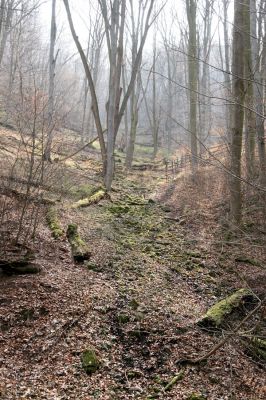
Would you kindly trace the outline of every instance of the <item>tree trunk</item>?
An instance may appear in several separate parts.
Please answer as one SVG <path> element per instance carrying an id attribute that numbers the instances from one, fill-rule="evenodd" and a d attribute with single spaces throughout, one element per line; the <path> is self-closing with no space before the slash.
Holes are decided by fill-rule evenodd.
<path id="1" fill-rule="evenodd" d="M 197 48 L 196 25 L 196 0 L 186 0 L 186 7 L 188 23 L 189 27 L 188 58 L 188 70 L 189 86 L 190 94 L 189 92 L 190 114 L 189 129 L 191 137 L 191 159 L 192 173 L 195 174 L 198 165 L 197 134 Z"/>
<path id="2" fill-rule="evenodd" d="M 156 60 L 157 54 L 156 56 L 157 51 L 156 46 L 156 36 L 154 36 L 153 47 L 153 56 L 152 77 L 152 121 L 153 141 L 153 159 L 155 159 L 157 155 L 158 151 L 158 126 L 157 115 L 156 96 L 157 92 L 156 83 L 156 76 L 155 72 L 156 66 Z"/>
<path id="3" fill-rule="evenodd" d="M 245 78 L 249 80 L 246 81 L 246 89 L 245 104 L 247 108 L 245 110 L 245 127 L 246 131 L 245 152 L 246 160 L 247 178 L 251 180 L 254 175 L 255 144 L 256 126 L 256 114 L 250 109 L 255 109 L 254 98 L 254 85 L 253 81 L 254 75 L 254 58 L 252 53 L 251 22 L 250 4 L 250 0 L 243 0 L 245 8 L 244 12 L 245 22 Z"/>
<path id="4" fill-rule="evenodd" d="M 244 55 L 245 41 L 245 19 L 244 12 L 245 8 L 242 0 L 234 0 L 234 17 L 233 40 L 232 65 L 232 73 L 234 77 L 232 90 L 233 92 L 233 100 L 235 104 L 231 106 L 231 111 L 232 115 L 231 120 L 232 125 L 231 128 L 232 141 L 231 148 L 231 167 L 230 188 L 230 194 L 231 216 L 233 224 L 239 225 L 241 221 L 241 209 L 242 205 L 241 192 L 241 161 L 242 141 L 244 112 L 244 102 L 245 98 L 244 87 L 244 81 L 242 77 L 244 76 L 244 63 L 245 59 Z"/>
<path id="5" fill-rule="evenodd" d="M 256 126 L 258 145 L 258 152 L 260 168 L 260 182 L 263 187 L 266 187 L 266 162 L 265 143 L 264 120 L 260 115 L 263 115 L 265 110 L 264 111 L 265 92 L 264 87 L 266 80 L 266 30 L 265 32 L 266 24 L 266 20 L 265 16 L 266 10 L 266 1 L 262 0 L 260 4 L 259 12 L 258 25 L 258 39 L 254 41 L 254 53 L 257 57 L 256 67 L 255 72 L 255 78 L 256 82 L 260 82 L 254 85 L 255 89 L 256 107 L 257 114 L 256 121 Z M 256 10 L 256 4 L 255 0 L 251 0 L 252 2 L 252 9 L 255 20 L 252 25 L 252 36 L 256 37 L 256 15 L 253 10 Z M 259 56 L 260 50 L 261 48 L 261 61 Z M 263 28 L 263 21 L 265 26 Z M 264 35 L 262 33 L 264 28 Z"/>
<path id="6" fill-rule="evenodd" d="M 55 68 L 56 64 L 55 53 L 56 31 L 56 0 L 52 0 L 52 13 L 51 20 L 50 41 L 49 64 L 49 79 L 48 102 L 48 124 L 47 141 L 43 156 L 44 160 L 51 162 L 51 151 L 53 136 L 54 126 L 53 128 L 54 112 L 54 101 L 55 79 Z"/>
<path id="7" fill-rule="evenodd" d="M 138 122 L 138 115 L 137 98 L 134 90 L 132 94 L 131 104 L 132 102 L 131 109 L 131 120 L 130 133 L 129 140 L 127 148 L 126 161 L 126 166 L 129 170 L 132 166 L 133 158 L 135 145 L 137 128 Z"/>
<path id="8" fill-rule="evenodd" d="M 128 106 L 127 108 L 126 106 L 124 115 L 125 133 L 125 141 L 124 139 L 125 146 L 127 149 L 128 143 L 129 132 L 128 121 Z M 126 74 L 125 64 L 123 64 L 122 68 L 122 72 L 123 90 L 123 95 L 125 95 L 126 91 L 126 87 L 127 83 Z"/>
<path id="9" fill-rule="evenodd" d="M 228 31 L 228 12 L 229 0 L 223 0 L 223 23 L 224 43 L 224 47 L 225 69 L 224 78 L 225 82 L 226 94 L 227 97 L 231 97 L 232 91 L 230 75 L 230 45 Z M 231 136 L 231 132 L 230 125 L 231 127 L 230 118 L 231 115 L 230 110 L 230 105 L 226 105 L 225 107 L 226 113 L 226 134 L 228 143 L 231 144 L 232 139 Z"/>
<path id="10" fill-rule="evenodd" d="M 114 175 L 114 154 L 116 135 L 118 130 L 117 121 L 119 110 L 121 92 L 120 89 L 120 85 L 122 69 L 123 49 L 124 32 L 125 22 L 125 8 L 126 10 L 125 0 L 121 1 L 121 8 L 118 0 L 114 0 L 113 6 L 111 10 L 110 42 L 109 52 L 110 62 L 109 87 L 109 97 L 107 107 L 107 166 L 105 178 L 105 184 L 107 191 L 110 191 Z"/>
<path id="11" fill-rule="evenodd" d="M 172 124 L 173 104 L 173 85 L 172 80 L 171 63 L 169 51 L 169 49 L 167 49 L 167 62 L 168 80 L 167 84 L 168 88 L 167 99 L 167 109 L 166 126 L 167 146 L 167 153 L 169 159 L 171 153 L 172 137 Z"/>
<path id="12" fill-rule="evenodd" d="M 68 0 L 63 0 L 65 7 L 70 28 L 73 39 L 80 55 L 81 59 L 89 85 L 91 95 L 91 99 L 92 105 L 91 104 L 92 111 L 94 118 L 98 136 L 100 145 L 103 165 L 103 173 L 105 174 L 107 167 L 107 162 L 106 147 L 103 132 L 99 111 L 98 101 L 95 89 L 95 87 L 91 71 L 85 54 L 80 43 L 74 27 L 74 26 Z"/>

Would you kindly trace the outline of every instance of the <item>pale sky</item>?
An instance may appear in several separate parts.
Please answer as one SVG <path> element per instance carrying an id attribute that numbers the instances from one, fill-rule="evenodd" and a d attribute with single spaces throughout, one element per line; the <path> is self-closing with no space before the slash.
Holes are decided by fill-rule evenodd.
<path id="1" fill-rule="evenodd" d="M 90 13 L 93 13 L 94 5 L 96 8 L 99 0 L 69 0 L 73 18 L 77 34 L 85 47 L 86 44 L 88 33 L 86 26 Z M 178 36 L 178 30 L 175 26 L 180 22 L 185 28 L 186 24 L 186 19 L 184 5 L 184 0 L 166 0 L 166 4 L 163 11 L 166 29 L 170 28 L 173 16 L 177 16 L 176 21 L 172 28 L 172 33 L 176 31 L 173 35 L 173 37 Z M 77 52 L 71 36 L 66 18 L 66 13 L 62 0 L 57 0 L 57 19 L 59 39 L 60 42 L 59 47 L 63 46 L 67 46 L 71 52 Z M 40 15 L 42 27 L 42 35 L 48 42 L 50 31 L 50 26 L 51 6 L 52 0 L 47 0 L 40 8 Z M 222 22 L 220 15 L 222 15 L 220 0 L 216 0 L 214 7 L 213 25 L 214 41 L 218 42 L 218 21 Z M 228 14 L 229 22 L 233 20 L 233 1 L 231 1 Z M 150 49 L 152 42 L 152 28 L 146 44 L 146 49 Z M 202 10 L 201 2 L 198 2 L 198 11 Z M 162 0 L 157 0 L 159 4 Z"/>

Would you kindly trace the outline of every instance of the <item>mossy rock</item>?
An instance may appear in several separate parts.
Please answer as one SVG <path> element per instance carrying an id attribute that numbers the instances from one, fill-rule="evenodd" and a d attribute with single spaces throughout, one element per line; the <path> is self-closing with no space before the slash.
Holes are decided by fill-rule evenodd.
<path id="1" fill-rule="evenodd" d="M 91 256 L 91 252 L 88 249 L 86 244 L 81 238 L 78 232 L 78 226 L 75 224 L 69 224 L 67 230 L 67 237 L 71 246 L 72 252 L 73 257 L 76 262 L 82 262 L 86 260 L 89 260 Z"/>
<path id="2" fill-rule="evenodd" d="M 46 220 L 49 227 L 54 238 L 57 239 L 63 236 L 64 232 L 60 225 L 59 219 L 58 218 L 56 209 L 54 207 L 50 207 L 47 212 L 46 216 Z"/>
<path id="3" fill-rule="evenodd" d="M 91 374 L 97 371 L 97 370 L 100 366 L 100 362 L 94 350 L 90 349 L 87 349 L 82 353 L 81 358 L 82 367 L 87 374 Z"/>
<path id="4" fill-rule="evenodd" d="M 212 306 L 202 318 L 198 321 L 198 325 L 204 327 L 215 327 L 217 328 L 222 326 L 226 318 L 231 314 L 238 309 L 244 304 L 251 302 L 256 302 L 257 300 L 251 290 L 247 289 L 239 289 L 231 295 Z"/>

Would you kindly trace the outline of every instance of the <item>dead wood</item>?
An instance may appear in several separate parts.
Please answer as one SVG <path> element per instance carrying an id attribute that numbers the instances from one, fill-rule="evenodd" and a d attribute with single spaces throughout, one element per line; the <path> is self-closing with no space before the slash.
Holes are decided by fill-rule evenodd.
<path id="1" fill-rule="evenodd" d="M 206 353 L 199 357 L 195 359 L 185 358 L 186 359 L 181 359 L 177 361 L 177 364 L 200 364 L 201 362 L 205 362 L 210 357 L 214 354 L 229 341 L 250 318 L 260 309 L 263 303 L 265 303 L 265 298 L 262 302 L 261 300 L 258 305 L 243 319 L 241 321 L 232 331 L 228 333 L 226 337 L 219 342 L 211 349 Z"/>

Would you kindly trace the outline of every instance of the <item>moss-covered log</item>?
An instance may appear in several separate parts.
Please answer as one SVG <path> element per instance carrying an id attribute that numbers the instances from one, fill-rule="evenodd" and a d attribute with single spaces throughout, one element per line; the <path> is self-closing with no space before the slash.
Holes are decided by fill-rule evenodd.
<path id="1" fill-rule="evenodd" d="M 83 241 L 78 232 L 78 226 L 75 224 L 69 224 L 67 230 L 67 237 L 71 246 L 72 252 L 73 257 L 76 262 L 82 262 L 86 260 L 89 260 L 91 256 L 91 253 L 88 248 L 85 242 Z"/>
<path id="2" fill-rule="evenodd" d="M 51 231 L 54 238 L 57 239 L 63 236 L 64 232 L 60 225 L 59 219 L 58 218 L 56 209 L 54 207 L 50 207 L 47 212 L 46 217 L 47 223 Z"/>
<path id="3" fill-rule="evenodd" d="M 198 321 L 198 325 L 204 327 L 218 327 L 222 326 L 228 316 L 245 304 L 253 301 L 256 302 L 256 299 L 253 293 L 248 289 L 239 289 L 231 295 L 212 306 L 202 318 Z"/>
<path id="4" fill-rule="evenodd" d="M 98 202 L 106 197 L 106 193 L 105 190 L 101 189 L 99 189 L 99 190 L 89 197 L 82 199 L 74 203 L 71 208 L 75 209 L 83 207 L 87 207 L 93 204 L 97 204 Z"/>

